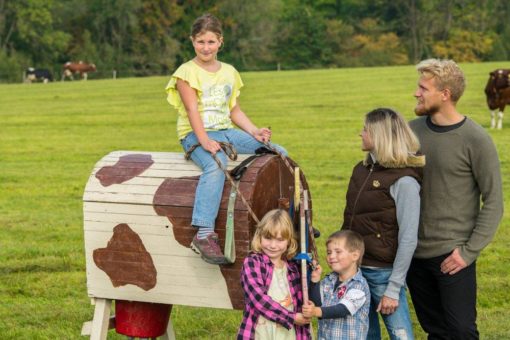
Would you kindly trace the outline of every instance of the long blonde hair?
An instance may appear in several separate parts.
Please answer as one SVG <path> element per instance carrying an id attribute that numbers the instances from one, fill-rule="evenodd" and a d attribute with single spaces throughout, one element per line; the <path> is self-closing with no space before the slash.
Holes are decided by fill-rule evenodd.
<path id="1" fill-rule="evenodd" d="M 377 159 L 378 163 L 385 167 L 396 168 L 406 167 L 412 165 L 411 159 L 415 157 L 420 147 L 418 139 L 405 120 L 399 113 L 387 108 L 378 108 L 366 114 L 365 121 L 365 128 L 373 144 L 373 148 L 371 151 Z"/>
<path id="2" fill-rule="evenodd" d="M 294 257 L 297 252 L 297 242 L 295 238 L 293 223 L 287 211 L 280 209 L 275 209 L 270 211 L 265 215 L 257 226 L 251 245 L 252 251 L 259 253 L 262 253 L 261 240 L 262 237 L 269 238 L 276 238 L 280 232 L 282 238 L 288 241 L 288 246 L 286 251 L 283 255 L 286 259 L 290 259 Z"/>

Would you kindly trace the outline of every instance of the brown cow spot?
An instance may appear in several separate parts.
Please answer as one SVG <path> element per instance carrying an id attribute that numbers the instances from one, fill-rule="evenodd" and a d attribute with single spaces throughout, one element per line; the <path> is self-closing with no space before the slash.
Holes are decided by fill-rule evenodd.
<path id="1" fill-rule="evenodd" d="M 157 280 L 157 272 L 151 256 L 147 251 L 139 235 L 132 230 L 127 224 L 119 224 L 113 228 L 113 235 L 106 248 L 101 248 L 93 250 L 93 258 L 96 265 L 108 275 L 114 287 L 117 287 L 129 284 L 135 285 L 147 291 L 155 287 Z"/>
<path id="2" fill-rule="evenodd" d="M 149 168 L 154 162 L 151 155 L 143 154 L 128 154 L 120 157 L 117 163 L 113 166 L 107 166 L 103 167 L 97 172 L 95 176 L 104 187 L 114 184 L 121 184 L 139 175 Z"/>
<path id="3" fill-rule="evenodd" d="M 168 178 L 159 186 L 153 198 L 153 207 L 158 216 L 166 216 L 173 226 L 173 233 L 176 240 L 181 245 L 189 248 L 191 242 L 196 232 L 196 228 L 191 227 L 191 219 L 195 193 L 199 178 L 198 175 L 193 177 Z"/>

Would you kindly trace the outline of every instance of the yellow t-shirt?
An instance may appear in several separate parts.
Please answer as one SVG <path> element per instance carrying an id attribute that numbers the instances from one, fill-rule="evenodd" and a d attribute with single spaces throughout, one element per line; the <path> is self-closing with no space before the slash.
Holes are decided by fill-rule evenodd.
<path id="1" fill-rule="evenodd" d="M 186 81 L 192 88 L 196 90 L 198 99 L 198 109 L 200 114 L 206 131 L 212 131 L 233 128 L 232 122 L 230 118 L 230 111 L 236 104 L 237 98 L 243 85 L 240 75 L 234 67 L 225 63 L 221 63 L 220 69 L 215 72 L 210 72 L 205 70 L 192 61 L 188 61 L 180 66 L 174 73 L 165 89 L 168 95 L 167 100 L 178 112 L 179 116 L 177 122 L 177 132 L 179 140 L 184 138 L 192 129 L 184 105 L 176 88 L 176 81 L 179 79 Z"/>

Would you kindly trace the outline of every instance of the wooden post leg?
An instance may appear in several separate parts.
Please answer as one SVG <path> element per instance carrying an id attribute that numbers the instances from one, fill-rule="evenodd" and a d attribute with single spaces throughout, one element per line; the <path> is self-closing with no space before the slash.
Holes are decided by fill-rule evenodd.
<path id="1" fill-rule="evenodd" d="M 109 326 L 109 322 L 111 305 L 112 300 L 108 299 L 96 299 L 95 304 L 95 308 L 90 338 L 92 340 L 102 340 L 106 339 L 107 334 Z"/>
<path id="2" fill-rule="evenodd" d="M 167 328 L 166 333 L 162 336 L 161 337 L 162 340 L 174 340 L 176 339 L 174 330 L 171 317 L 170 317 Z"/>

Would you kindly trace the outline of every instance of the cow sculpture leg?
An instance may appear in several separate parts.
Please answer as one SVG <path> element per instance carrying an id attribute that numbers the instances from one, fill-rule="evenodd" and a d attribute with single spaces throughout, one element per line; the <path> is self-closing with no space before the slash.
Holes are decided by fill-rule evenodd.
<path id="1" fill-rule="evenodd" d="M 112 300 L 108 299 L 95 299 L 95 308 L 90 337 L 91 340 L 101 340 L 106 339 L 107 333 L 109 328 L 109 324 L 111 305 Z"/>
<path id="2" fill-rule="evenodd" d="M 109 329 L 115 328 L 115 315 L 110 315 L 111 310 L 112 300 L 110 299 L 93 298 L 91 302 L 95 306 L 93 320 L 85 322 L 82 327 L 81 334 L 83 336 L 90 336 L 90 340 L 106 340 Z M 165 333 L 159 338 L 163 340 L 175 340 L 176 338 L 172 320 L 170 317 Z"/>

